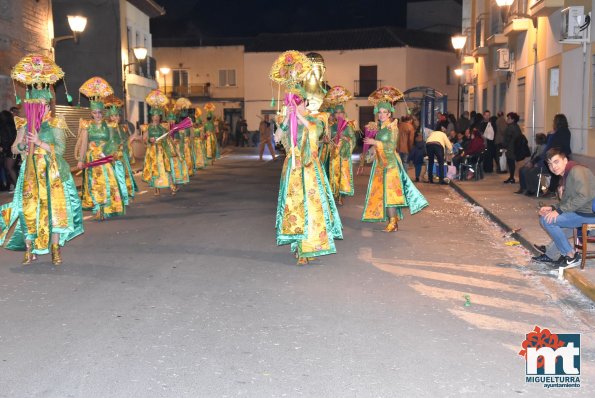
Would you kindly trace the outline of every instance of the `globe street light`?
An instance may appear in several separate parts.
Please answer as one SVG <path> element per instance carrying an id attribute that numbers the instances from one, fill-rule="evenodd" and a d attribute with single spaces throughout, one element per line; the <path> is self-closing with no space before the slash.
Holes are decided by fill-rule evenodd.
<path id="1" fill-rule="evenodd" d="M 513 0 L 496 0 L 496 2 L 499 7 L 510 6 L 515 1 Z"/>
<path id="2" fill-rule="evenodd" d="M 123 91 L 124 107 L 123 105 L 124 120 L 127 120 L 127 91 L 126 86 L 127 68 L 133 65 L 138 64 L 142 61 L 146 59 L 148 51 L 146 47 L 136 47 L 132 50 L 137 61 L 126 64 L 123 67 L 123 80 L 122 78 Z"/>
<path id="3" fill-rule="evenodd" d="M 69 14 L 67 17 L 69 26 L 72 32 L 72 35 L 65 35 L 53 38 L 52 41 L 52 48 L 54 48 L 57 43 L 64 40 L 73 39 L 75 43 L 78 43 L 78 35 L 84 31 L 87 23 L 87 18 L 83 16 L 77 15 L 73 16 Z"/>
<path id="4" fill-rule="evenodd" d="M 467 36 L 465 35 L 459 34 L 461 35 L 455 35 L 451 37 L 451 41 L 453 48 L 457 51 L 458 51 L 462 50 L 465 46 L 467 38 Z"/>
<path id="5" fill-rule="evenodd" d="M 166 75 L 172 70 L 168 67 L 161 67 L 159 70 L 162 75 L 163 75 L 164 87 L 163 91 L 165 95 L 167 95 L 166 84 Z"/>
<path id="6" fill-rule="evenodd" d="M 467 36 L 462 34 L 458 34 L 451 37 L 451 42 L 456 54 L 456 55 L 460 62 L 462 51 L 466 44 Z M 458 77 L 457 88 L 457 118 L 460 117 L 460 112 L 461 94 L 460 96 L 461 89 L 460 78 L 464 72 L 460 67 L 454 70 L 455 75 Z"/>

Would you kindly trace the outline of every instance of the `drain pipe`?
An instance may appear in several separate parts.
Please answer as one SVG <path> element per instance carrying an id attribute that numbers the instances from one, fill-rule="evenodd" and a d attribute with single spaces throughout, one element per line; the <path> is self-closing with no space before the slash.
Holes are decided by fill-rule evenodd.
<path id="1" fill-rule="evenodd" d="M 587 45 L 586 40 L 583 44 L 583 60 L 582 77 L 582 81 L 581 88 L 582 86 L 581 101 L 582 101 L 581 106 L 581 127 L 580 131 L 581 141 L 581 146 L 580 151 L 583 155 L 585 152 L 585 138 L 586 134 L 585 127 L 585 106 L 586 102 L 585 97 L 586 66 L 587 58 Z"/>
<path id="2" fill-rule="evenodd" d="M 532 89 L 533 93 L 532 97 L 532 134 L 531 147 L 534 151 L 536 143 L 535 145 L 536 130 L 535 126 L 536 120 L 536 105 L 537 83 L 536 85 L 537 77 L 537 51 L 538 29 L 538 22 L 534 20 L 535 26 L 535 39 L 533 45 L 534 58 L 533 71 L 533 85 Z"/>

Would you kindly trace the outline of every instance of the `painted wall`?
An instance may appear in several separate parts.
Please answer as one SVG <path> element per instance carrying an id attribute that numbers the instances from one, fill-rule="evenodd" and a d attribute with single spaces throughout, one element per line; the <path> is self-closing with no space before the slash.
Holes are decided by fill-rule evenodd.
<path id="1" fill-rule="evenodd" d="M 213 99 L 236 99 L 244 97 L 244 53 L 243 46 L 210 46 L 208 47 L 154 47 L 154 55 L 157 60 L 157 68 L 168 67 L 172 69 L 184 69 L 188 70 L 189 85 L 210 83 L 210 94 Z M 219 70 L 229 70 L 235 68 L 236 86 L 219 86 Z M 171 71 L 165 78 L 165 83 L 170 91 L 173 83 L 173 75 Z M 162 76 L 157 81 L 163 88 L 164 80 Z"/>
<path id="2" fill-rule="evenodd" d="M 450 65 L 453 71 L 457 62 L 454 53 L 408 48 L 389 48 L 385 49 L 375 49 L 340 51 L 318 51 L 325 60 L 326 71 L 325 78 L 331 85 L 342 85 L 353 92 L 355 88 L 355 81 L 359 79 L 359 65 L 378 65 L 378 79 L 382 80 L 382 84 L 395 86 L 403 91 L 414 86 L 430 86 L 447 93 L 452 100 L 450 105 L 456 107 L 456 93 L 457 87 L 454 81 L 452 85 L 446 85 L 446 66 Z M 272 88 L 268 75 L 271 66 L 279 53 L 245 53 L 245 95 L 246 107 L 245 116 L 250 130 L 256 129 L 260 120 L 258 116 L 264 111 L 269 111 L 275 109 L 270 106 L 271 96 L 277 97 L 277 85 Z M 350 118 L 357 119 L 359 115 L 358 106 L 370 106 L 366 98 L 357 98 L 347 104 L 346 111 Z M 406 111 L 397 107 L 397 113 Z"/>
<path id="3" fill-rule="evenodd" d="M 10 72 L 13 66 L 24 56 L 29 53 L 40 53 L 51 57 L 51 39 L 54 35 L 54 29 L 52 17 L 52 5 L 50 0 L 0 0 L 0 110 L 8 109 L 15 105 L 14 91 L 10 77 Z M 24 89 L 16 88 L 22 97 Z"/>

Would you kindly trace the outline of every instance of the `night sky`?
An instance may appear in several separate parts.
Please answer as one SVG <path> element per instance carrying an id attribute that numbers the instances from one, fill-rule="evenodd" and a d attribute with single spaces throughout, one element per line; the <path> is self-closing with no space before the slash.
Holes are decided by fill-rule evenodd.
<path id="1" fill-rule="evenodd" d="M 151 30 L 154 38 L 168 38 L 182 35 L 200 37 L 248 37 L 263 33 L 320 31 L 378 26 L 405 26 L 407 0 L 344 0 L 340 1 L 320 0 L 282 1 L 248 0 L 155 0 L 166 9 L 166 16 L 151 19 Z"/>

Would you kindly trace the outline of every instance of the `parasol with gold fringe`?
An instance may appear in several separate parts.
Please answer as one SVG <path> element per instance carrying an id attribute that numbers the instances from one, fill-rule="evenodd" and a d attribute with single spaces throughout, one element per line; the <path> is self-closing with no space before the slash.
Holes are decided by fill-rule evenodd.
<path id="1" fill-rule="evenodd" d="M 114 107 L 121 108 L 123 105 L 123 101 L 119 98 L 112 94 L 110 95 L 109 95 L 104 99 L 104 103 L 106 107 Z"/>
<path id="2" fill-rule="evenodd" d="M 298 51 L 291 50 L 283 53 L 276 59 L 271 68 L 269 75 L 271 80 L 279 84 L 288 85 L 294 84 L 303 80 L 312 68 L 312 62 L 306 55 Z"/>
<path id="3" fill-rule="evenodd" d="M 82 86 L 79 88 L 79 92 L 91 99 L 96 100 L 103 100 L 114 93 L 113 89 L 106 80 L 100 77 L 96 76 L 91 78 L 84 82 Z"/>
<path id="4" fill-rule="evenodd" d="M 189 109 L 192 105 L 191 101 L 186 98 L 182 97 L 179 97 L 175 102 L 175 109 L 178 110 L 185 109 Z"/>
<path id="5" fill-rule="evenodd" d="M 159 90 L 152 90 L 147 96 L 145 102 L 150 106 L 153 108 L 159 108 L 163 109 L 164 108 L 168 105 L 169 101 L 168 97 L 161 91 Z"/>
<path id="6" fill-rule="evenodd" d="M 13 68 L 11 72 L 11 78 L 26 85 L 36 85 L 41 84 L 48 85 L 55 84 L 56 82 L 64 77 L 64 72 L 55 62 L 45 55 L 35 54 L 29 54 L 21 59 Z"/>
<path id="7" fill-rule="evenodd" d="M 327 93 L 323 100 L 331 105 L 344 104 L 353 98 L 353 95 L 344 87 L 340 85 L 332 87 Z"/>

